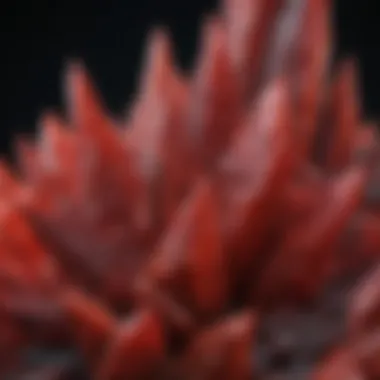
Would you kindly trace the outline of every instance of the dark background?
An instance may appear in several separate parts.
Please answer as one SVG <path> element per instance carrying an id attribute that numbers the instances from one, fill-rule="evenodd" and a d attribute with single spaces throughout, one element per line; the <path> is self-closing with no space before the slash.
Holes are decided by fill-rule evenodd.
<path id="1" fill-rule="evenodd" d="M 60 86 L 65 57 L 81 57 L 85 62 L 112 111 L 118 113 L 123 111 L 134 90 L 144 44 L 149 27 L 155 24 L 168 25 L 173 36 L 178 60 L 183 67 L 190 67 L 193 59 L 202 14 L 215 8 L 217 0 L 120 0 L 64 1 L 42 0 L 35 2 L 6 1 L 1 6 L 1 51 L 0 84 L 1 100 L 0 104 L 1 152 L 9 152 L 11 137 L 18 132 L 33 131 L 38 116 L 43 109 L 61 104 Z M 335 0 L 335 15 L 338 55 L 352 53 L 358 56 L 361 68 L 366 113 L 370 117 L 380 117 L 380 50 L 378 24 L 380 14 L 378 0 Z"/>

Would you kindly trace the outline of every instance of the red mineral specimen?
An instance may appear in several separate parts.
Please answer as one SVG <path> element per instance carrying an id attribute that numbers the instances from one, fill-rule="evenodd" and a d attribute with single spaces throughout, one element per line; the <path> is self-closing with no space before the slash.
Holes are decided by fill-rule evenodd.
<path id="1" fill-rule="evenodd" d="M 42 116 L 37 141 L 19 139 L 17 146 L 17 167 L 14 171 L 2 161 L 0 165 L 0 364 L 1 378 L 55 380 L 96 379 L 230 380 L 261 379 L 363 380 L 380 378 L 380 147 L 374 124 L 361 119 L 356 63 L 350 59 L 334 68 L 331 62 L 331 0 L 225 0 L 219 13 L 206 22 L 201 41 L 201 48 L 194 73 L 186 76 L 174 63 L 169 38 L 163 30 L 155 30 L 150 37 L 140 90 L 125 126 L 115 122 L 105 109 L 82 64 L 70 64 L 65 78 L 68 120 L 50 112 Z"/>

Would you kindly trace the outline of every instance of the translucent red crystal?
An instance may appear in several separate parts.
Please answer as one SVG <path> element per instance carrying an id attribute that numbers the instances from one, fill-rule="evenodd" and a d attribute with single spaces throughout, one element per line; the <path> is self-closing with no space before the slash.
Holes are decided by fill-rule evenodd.
<path id="1" fill-rule="evenodd" d="M 379 379 L 380 273 L 377 266 L 380 249 L 380 207 L 379 142 L 374 124 L 362 120 L 356 63 L 350 59 L 331 71 L 330 0 L 225 0 L 219 14 L 207 20 L 201 39 L 201 48 L 194 72 L 186 76 L 175 65 L 167 33 L 156 29 L 149 40 L 140 90 L 126 122 L 118 123 L 109 115 L 81 63 L 69 65 L 65 82 L 68 120 L 49 112 L 42 116 L 37 141 L 20 139 L 17 144 L 17 169 L 14 173 L 3 161 L 0 166 L 0 373 L 13 379 L 119 379 L 283 379 L 310 378 L 320 380 Z M 52 359 L 48 353 L 63 353 L 65 358 Z M 297 362 L 293 368 L 283 366 L 284 360 Z"/>

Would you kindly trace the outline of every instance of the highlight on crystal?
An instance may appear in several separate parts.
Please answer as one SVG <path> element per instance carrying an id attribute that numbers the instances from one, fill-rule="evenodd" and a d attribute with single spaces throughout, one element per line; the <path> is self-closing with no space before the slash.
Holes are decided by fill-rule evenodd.
<path id="1" fill-rule="evenodd" d="M 333 62 L 332 0 L 225 0 L 215 14 L 205 20 L 194 69 L 186 74 L 176 64 L 168 32 L 159 28 L 150 33 L 140 85 L 126 119 L 120 123 L 107 111 L 82 63 L 68 64 L 64 88 L 66 113 L 62 115 L 48 111 L 41 116 L 36 139 L 16 138 L 14 163 L 0 162 L 0 317 L 0 379 L 93 380 L 145 379 L 180 380 L 310 379 L 317 380 L 380 379 L 380 147 L 375 123 L 365 119 L 361 107 L 357 64 L 354 59 Z"/>

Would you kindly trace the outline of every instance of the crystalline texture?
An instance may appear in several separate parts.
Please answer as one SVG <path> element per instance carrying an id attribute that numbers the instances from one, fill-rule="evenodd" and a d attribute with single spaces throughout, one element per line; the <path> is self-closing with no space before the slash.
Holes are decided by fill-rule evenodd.
<path id="1" fill-rule="evenodd" d="M 65 79 L 67 119 L 48 111 L 42 115 L 36 140 L 17 139 L 17 166 L 14 171 L 4 161 L 0 162 L 0 376 L 12 379 L 72 380 L 85 378 L 103 380 L 133 379 L 194 380 L 274 379 L 359 380 L 380 378 L 380 279 L 378 265 L 380 250 L 380 149 L 374 123 L 362 120 L 357 68 L 352 58 L 331 68 L 332 29 L 330 24 L 331 2 L 326 0 L 225 0 L 219 12 L 205 22 L 194 72 L 186 75 L 175 64 L 168 32 L 158 29 L 150 34 L 139 92 L 125 123 L 116 123 L 104 106 L 84 66 L 77 62 L 69 65 Z"/>

